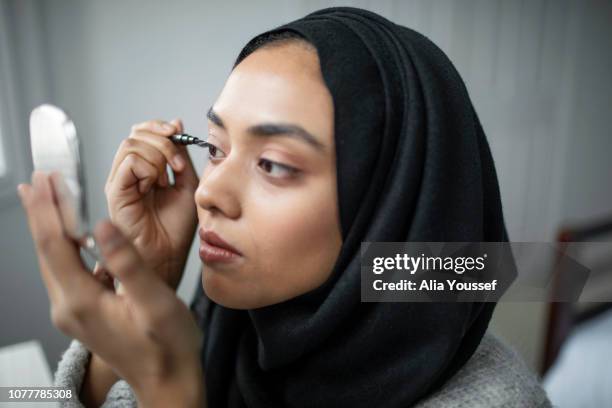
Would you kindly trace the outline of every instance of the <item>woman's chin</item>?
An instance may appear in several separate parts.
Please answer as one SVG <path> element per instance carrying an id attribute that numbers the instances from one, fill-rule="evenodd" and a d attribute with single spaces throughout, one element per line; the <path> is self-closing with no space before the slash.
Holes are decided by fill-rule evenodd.
<path id="1" fill-rule="evenodd" d="M 263 306 L 256 299 L 252 291 L 246 291 L 245 286 L 241 285 L 216 272 L 210 271 L 205 266 L 202 275 L 201 282 L 204 291 L 207 297 L 216 303 L 227 308 L 238 309 L 252 309 Z"/>

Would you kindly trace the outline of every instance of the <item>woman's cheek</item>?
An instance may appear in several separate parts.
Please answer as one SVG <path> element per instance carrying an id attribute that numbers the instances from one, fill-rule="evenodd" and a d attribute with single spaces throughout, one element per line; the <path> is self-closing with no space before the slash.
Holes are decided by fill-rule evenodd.
<path id="1" fill-rule="evenodd" d="M 313 191 L 293 200 L 271 200 L 264 213 L 257 218 L 263 223 L 258 230 L 265 233 L 259 234 L 257 245 L 261 256 L 258 261 L 265 276 L 260 277 L 267 283 L 262 282 L 262 286 L 269 286 L 275 297 L 295 296 L 310 289 L 328 275 L 330 259 L 330 251 L 334 250 L 332 240 L 336 226 L 334 207 L 321 196 L 322 191 Z"/>

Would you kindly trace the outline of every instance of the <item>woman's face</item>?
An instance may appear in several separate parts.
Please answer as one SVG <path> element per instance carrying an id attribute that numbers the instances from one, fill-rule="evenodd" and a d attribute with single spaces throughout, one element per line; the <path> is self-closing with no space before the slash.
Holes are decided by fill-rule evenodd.
<path id="1" fill-rule="evenodd" d="M 221 93 L 208 114 L 209 131 L 210 157 L 195 194 L 200 229 L 213 231 L 242 254 L 230 262 L 204 261 L 202 283 L 208 297 L 223 306 L 239 309 L 252 309 L 284 301 L 320 286 L 330 275 L 342 245 L 337 199 L 333 109 L 333 101 L 321 75 L 317 52 L 300 44 L 286 43 L 256 50 L 234 68 Z"/>

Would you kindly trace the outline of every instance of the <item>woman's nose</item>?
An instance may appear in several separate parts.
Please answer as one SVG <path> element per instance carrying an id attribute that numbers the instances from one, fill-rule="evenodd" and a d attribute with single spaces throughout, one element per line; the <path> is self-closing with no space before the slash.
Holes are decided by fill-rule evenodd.
<path id="1" fill-rule="evenodd" d="M 195 192 L 194 197 L 196 205 L 201 208 L 210 211 L 219 211 L 229 218 L 237 218 L 240 214 L 240 207 L 239 196 L 243 179 L 238 174 L 239 169 L 233 167 L 227 158 L 220 164 L 214 164 L 208 163 L 203 175 Z"/>

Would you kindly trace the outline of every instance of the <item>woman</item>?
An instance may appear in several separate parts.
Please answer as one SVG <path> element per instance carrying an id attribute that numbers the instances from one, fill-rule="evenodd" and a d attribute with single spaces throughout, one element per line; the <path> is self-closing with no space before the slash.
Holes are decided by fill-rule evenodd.
<path id="1" fill-rule="evenodd" d="M 50 294 L 54 323 L 75 339 L 59 365 L 55 384 L 73 387 L 86 404 L 158 406 L 264 407 L 283 406 L 550 406 L 537 381 L 514 352 L 486 331 L 495 303 L 360 303 L 359 253 L 361 241 L 507 241 L 496 174 L 486 139 L 461 79 L 446 56 L 425 37 L 365 10 L 340 7 L 324 9 L 255 37 L 243 48 L 219 97 L 208 111 L 210 158 L 199 183 L 185 149 L 172 145 L 165 137 L 182 130 L 181 122 L 152 121 L 137 125 L 117 153 L 105 188 L 112 222 L 98 224 L 95 233 L 107 262 L 93 280 L 79 263 L 76 248 L 62 237 L 48 177 L 35 173 L 32 185 L 19 188 L 38 250 L 42 273 Z M 201 284 L 190 307 L 195 321 L 173 292 L 179 282 L 196 222 L 196 211 L 204 265 Z M 176 184 L 170 187 L 163 168 L 169 162 L 176 174 Z M 106 272 L 123 282 L 116 295 L 105 276 Z"/>

